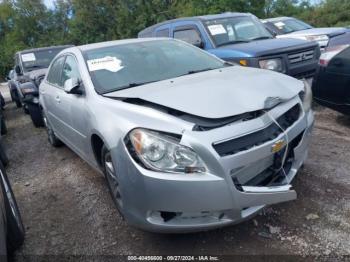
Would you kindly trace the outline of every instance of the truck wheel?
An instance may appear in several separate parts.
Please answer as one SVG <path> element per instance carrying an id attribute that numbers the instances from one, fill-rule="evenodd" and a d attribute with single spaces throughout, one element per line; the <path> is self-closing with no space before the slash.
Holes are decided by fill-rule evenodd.
<path id="1" fill-rule="evenodd" d="M 43 116 L 43 120 L 46 127 L 47 132 L 48 136 L 48 140 L 50 144 L 54 147 L 58 147 L 64 144 L 63 143 L 63 142 L 57 138 L 49 122 L 48 122 L 46 117 L 44 113 Z"/>
<path id="2" fill-rule="evenodd" d="M 23 243 L 24 239 L 25 232 L 20 213 L 10 184 L 7 177 L 6 173 L 2 164 L 0 164 L 0 179 L 1 179 L 0 183 L 3 189 L 4 195 L 4 201 L 6 213 L 7 227 L 7 232 L 8 250 L 10 254 L 16 249 Z"/>
<path id="3" fill-rule="evenodd" d="M 0 138 L 0 162 L 1 162 L 3 166 L 7 166 L 9 162 L 9 160 L 7 154 L 6 149 L 4 145 L 3 140 L 4 139 Z"/>
<path id="4" fill-rule="evenodd" d="M 21 108 L 22 106 L 21 102 L 17 99 L 16 98 L 15 103 L 17 108 Z"/>
<path id="5" fill-rule="evenodd" d="M 41 127 L 45 126 L 41 110 L 39 106 L 40 105 L 34 105 L 28 104 L 28 110 L 33 123 L 35 127 Z"/>
<path id="6" fill-rule="evenodd" d="M 5 120 L 3 116 L 0 117 L 1 118 L 0 122 L 1 120 L 1 135 L 6 135 L 7 133 L 7 128 Z"/>

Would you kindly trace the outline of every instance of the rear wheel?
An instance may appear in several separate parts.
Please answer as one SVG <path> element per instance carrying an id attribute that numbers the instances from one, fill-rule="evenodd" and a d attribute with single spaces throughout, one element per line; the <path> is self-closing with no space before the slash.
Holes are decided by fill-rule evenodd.
<path id="1" fill-rule="evenodd" d="M 119 212 L 122 216 L 123 202 L 122 195 L 120 189 L 120 184 L 118 180 L 118 177 L 116 173 L 116 170 L 113 163 L 110 151 L 108 150 L 106 146 L 103 146 L 102 149 L 102 155 L 101 153 L 102 159 L 102 165 L 104 174 L 113 200 Z"/>
<path id="2" fill-rule="evenodd" d="M 7 133 L 7 128 L 5 120 L 3 116 L 0 116 L 1 120 L 0 119 L 1 123 L 1 135 L 6 135 Z"/>
<path id="3" fill-rule="evenodd" d="M 59 147 L 59 146 L 63 145 L 62 141 L 57 138 L 55 134 L 53 129 L 52 128 L 45 115 L 44 113 L 43 115 L 43 121 L 46 127 L 47 132 L 48 136 L 48 140 L 51 145 L 55 147 Z"/>
<path id="4" fill-rule="evenodd" d="M 1 187 L 3 187 L 4 197 L 4 201 L 6 214 L 7 224 L 7 235 L 8 247 L 9 253 L 11 253 L 20 246 L 23 242 L 25 233 L 21 217 L 12 189 L 5 172 L 4 167 L 0 164 Z"/>
<path id="5" fill-rule="evenodd" d="M 33 123 L 35 127 L 41 127 L 45 126 L 43 118 L 41 109 L 40 109 L 39 105 L 34 105 L 28 104 L 28 110 Z"/>
<path id="6" fill-rule="evenodd" d="M 0 162 L 1 162 L 3 166 L 7 166 L 9 162 L 8 155 L 7 157 L 6 149 L 3 142 L 2 138 L 0 138 Z"/>

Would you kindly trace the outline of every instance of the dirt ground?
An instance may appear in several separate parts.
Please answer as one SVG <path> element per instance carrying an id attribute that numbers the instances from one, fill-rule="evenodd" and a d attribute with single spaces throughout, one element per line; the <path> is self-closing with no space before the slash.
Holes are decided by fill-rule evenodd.
<path id="1" fill-rule="evenodd" d="M 298 196 L 296 201 L 290 202 L 269 207 L 253 219 L 242 224 L 202 233 L 179 235 L 170 235 L 146 233 L 130 227 L 119 216 L 110 197 L 104 179 L 67 147 L 54 148 L 49 145 L 45 130 L 36 128 L 32 125 L 30 117 L 12 103 L 8 103 L 5 112 L 8 129 L 5 141 L 11 163 L 7 169 L 26 229 L 26 238 L 23 246 L 15 255 L 15 261 L 34 260 L 41 255 L 180 255 L 188 254 L 195 255 L 290 255 L 336 256 L 350 255 L 350 118 L 321 107 L 316 108 L 316 122 L 308 160 L 294 183 Z"/>

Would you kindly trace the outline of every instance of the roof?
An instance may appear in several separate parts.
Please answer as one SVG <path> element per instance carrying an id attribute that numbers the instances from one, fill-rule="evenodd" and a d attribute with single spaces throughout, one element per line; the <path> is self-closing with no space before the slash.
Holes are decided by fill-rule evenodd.
<path id="1" fill-rule="evenodd" d="M 59 46 L 55 46 L 45 47 L 29 49 L 24 50 L 16 52 L 16 54 L 19 54 L 32 52 L 48 50 L 57 49 L 59 49 L 71 47 L 74 45 L 61 45 Z"/>
<path id="2" fill-rule="evenodd" d="M 144 34 L 154 30 L 156 28 L 162 25 L 166 25 L 167 24 L 176 22 L 181 21 L 205 21 L 219 19 L 232 17 L 241 16 L 249 16 L 252 14 L 248 13 L 231 12 L 227 12 L 225 13 L 200 16 L 186 17 L 173 19 L 171 20 L 167 20 L 163 22 L 155 24 L 151 26 L 146 28 L 138 33 L 140 34 Z"/>
<path id="3" fill-rule="evenodd" d="M 277 17 L 273 18 L 261 19 L 261 21 L 266 22 L 273 22 L 284 21 L 290 19 L 295 19 L 292 17 Z"/>
<path id="4" fill-rule="evenodd" d="M 82 51 L 86 51 L 99 48 L 107 47 L 125 44 L 129 44 L 146 42 L 155 41 L 166 40 L 164 39 L 169 40 L 169 38 L 141 38 L 137 39 L 130 39 L 118 40 L 102 42 L 98 43 L 94 43 L 85 45 L 77 46 L 76 48 L 80 49 Z"/>

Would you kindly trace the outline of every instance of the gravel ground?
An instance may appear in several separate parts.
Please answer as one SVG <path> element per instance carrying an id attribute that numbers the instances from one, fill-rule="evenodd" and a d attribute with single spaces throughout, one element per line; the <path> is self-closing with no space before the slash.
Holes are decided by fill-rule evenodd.
<path id="1" fill-rule="evenodd" d="M 152 234 L 129 227 L 118 214 L 109 195 L 104 178 L 93 170 L 74 153 L 65 146 L 57 149 L 50 146 L 44 129 L 34 128 L 29 117 L 20 109 L 15 108 L 14 103 L 8 103 L 5 112 L 8 128 L 8 134 L 5 139 L 11 161 L 7 171 L 13 187 L 26 229 L 25 243 L 15 256 L 16 262 L 38 258 L 42 255 L 176 255 L 184 254 L 199 255 L 207 254 L 214 255 L 270 255 L 335 256 L 350 255 L 350 137 L 350 118 L 320 107 L 316 107 L 316 123 L 310 148 L 310 154 L 304 168 L 295 180 L 294 185 L 299 198 L 295 201 L 269 207 L 253 219 L 242 224 L 202 233 L 179 235 Z M 107 257 L 99 257 L 99 260 L 107 260 Z"/>

